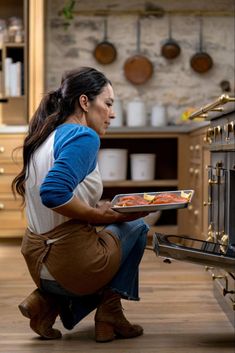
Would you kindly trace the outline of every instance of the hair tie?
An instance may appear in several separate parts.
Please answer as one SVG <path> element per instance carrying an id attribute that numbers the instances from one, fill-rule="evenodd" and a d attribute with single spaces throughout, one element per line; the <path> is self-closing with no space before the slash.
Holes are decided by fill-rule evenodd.
<path id="1" fill-rule="evenodd" d="M 61 88 L 58 88 L 58 89 L 54 91 L 54 94 L 57 100 L 61 99 L 62 97 L 62 95 Z"/>

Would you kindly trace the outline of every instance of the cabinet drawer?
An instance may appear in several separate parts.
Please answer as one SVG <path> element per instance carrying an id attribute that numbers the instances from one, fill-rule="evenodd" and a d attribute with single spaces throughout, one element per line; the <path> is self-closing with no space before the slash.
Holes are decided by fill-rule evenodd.
<path id="1" fill-rule="evenodd" d="M 0 159 L 12 159 L 13 150 L 17 148 L 22 146 L 24 136 L 22 135 L 0 135 Z M 18 159 L 22 159 L 22 150 L 20 147 L 14 154 L 14 156 Z"/>
<path id="2" fill-rule="evenodd" d="M 196 159 L 200 159 L 202 154 L 202 137 L 200 136 L 193 136 L 195 137 L 191 137 L 189 147 L 189 152 L 190 160 Z"/>
<path id="3" fill-rule="evenodd" d="M 9 229 L 21 229 L 26 227 L 26 220 L 25 215 L 23 211 L 9 211 L 1 210 L 0 213 L 0 219 L 1 227 L 1 231 Z"/>
<path id="4" fill-rule="evenodd" d="M 14 198 L 10 199 L 5 199 L 1 197 L 1 193 L 0 195 L 0 213 L 7 210 L 14 210 L 21 211 L 21 203 L 22 203 L 20 199 L 14 200 Z"/>
<path id="5" fill-rule="evenodd" d="M 5 161 L 3 162 L 0 161 L 0 183 L 1 181 L 1 177 L 4 175 L 16 175 L 20 172 L 22 168 L 22 164 L 20 163 L 12 163 L 14 162 L 6 163 Z"/>
<path id="6" fill-rule="evenodd" d="M 11 194 L 12 192 L 11 187 L 11 183 L 14 178 L 14 175 L 6 175 L 2 174 L 4 175 L 0 175 L 0 193 L 7 193 Z"/>

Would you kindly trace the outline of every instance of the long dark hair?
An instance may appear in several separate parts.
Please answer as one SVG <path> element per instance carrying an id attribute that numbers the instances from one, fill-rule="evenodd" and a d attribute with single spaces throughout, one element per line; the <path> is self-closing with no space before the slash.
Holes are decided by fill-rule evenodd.
<path id="1" fill-rule="evenodd" d="M 27 171 L 30 159 L 32 155 L 55 129 L 66 121 L 67 117 L 74 113 L 77 103 L 79 106 L 79 97 L 83 94 L 88 97 L 89 101 L 93 101 L 102 91 L 105 86 L 111 83 L 102 72 L 90 67 L 83 67 L 78 69 L 65 72 L 62 77 L 60 86 L 57 90 L 47 93 L 42 99 L 29 124 L 29 129 L 23 145 L 23 166 L 21 171 L 14 179 L 12 183 L 12 190 L 14 194 L 18 193 L 23 199 L 23 204 L 25 200 L 25 182 L 27 178 Z"/>

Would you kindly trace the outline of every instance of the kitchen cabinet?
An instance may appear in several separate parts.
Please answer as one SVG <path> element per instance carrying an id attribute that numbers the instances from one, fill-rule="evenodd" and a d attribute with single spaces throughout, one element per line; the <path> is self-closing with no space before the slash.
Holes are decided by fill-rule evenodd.
<path id="1" fill-rule="evenodd" d="M 0 9 L 1 15 L 1 20 L 6 22 L 6 29 L 1 31 L 0 48 L 0 74 L 1 78 L 0 93 L 0 124 L 13 125 L 23 125 L 27 123 L 28 111 L 28 73 L 27 66 L 28 68 L 27 27 L 27 11 L 28 5 L 26 0 L 22 1 L 1 1 Z"/>
<path id="2" fill-rule="evenodd" d="M 182 210 L 183 214 L 183 219 L 182 226 L 180 229 L 180 233 L 204 240 L 207 236 L 208 230 L 208 209 L 207 205 L 208 201 L 208 173 L 207 166 L 209 165 L 210 157 L 208 146 L 205 141 L 206 127 L 195 131 L 189 134 L 188 147 L 187 145 L 188 153 L 187 177 L 183 184 L 187 184 L 189 189 L 196 190 L 191 204 L 186 210 Z"/>
<path id="3" fill-rule="evenodd" d="M 14 148 L 22 145 L 24 134 L 16 131 L 26 131 L 29 118 L 34 112 L 40 101 L 42 93 L 44 89 L 44 0 L 11 0 L 10 2 L 6 0 L 2 0 L 0 4 L 0 17 L 6 20 L 13 16 L 22 17 L 24 25 L 24 41 L 20 43 L 8 42 L 3 42 L 0 49 L 0 71 L 1 75 L 0 116 L 0 220 L 1 224 L 0 231 L 0 237 L 9 237 L 22 236 L 24 233 L 26 222 L 24 213 L 21 208 L 21 200 L 15 200 L 11 191 L 11 183 L 13 179 L 21 169 L 22 158 L 20 156 L 20 150 L 16 161 L 12 160 L 12 152 Z M 12 57 L 13 61 L 21 61 L 23 69 L 22 77 L 23 81 L 22 90 L 20 96 L 9 96 L 2 82 L 5 70 L 4 63 L 7 56 Z M 24 126 L 19 125 L 26 125 L 24 130 Z"/>
<path id="4" fill-rule="evenodd" d="M 23 210 L 21 206 L 21 202 L 20 198 L 16 199 L 14 197 L 11 190 L 11 183 L 16 174 L 18 174 L 21 169 L 22 165 L 21 151 L 16 150 L 14 154 L 14 163 L 12 155 L 13 150 L 18 147 L 22 145 L 24 135 L 14 134 L 5 134 L 1 135 L 0 144 L 0 222 L 1 226 L 0 231 L 0 237 L 9 237 L 20 236 L 24 234 L 26 223 L 25 215 Z"/>
<path id="5" fill-rule="evenodd" d="M 107 134 L 101 139 L 101 148 L 123 148 L 128 150 L 127 180 L 118 181 L 104 181 L 104 186 L 103 199 L 111 200 L 116 194 L 146 192 L 171 191 L 176 190 L 181 188 L 186 177 L 185 162 L 187 165 L 187 152 L 185 149 L 188 139 L 187 134 L 172 132 L 160 131 L 157 129 L 147 129 L 143 128 L 142 130 L 124 127 L 119 129 L 111 128 Z M 131 179 L 130 162 L 130 155 L 134 153 L 153 153 L 156 155 L 155 172 L 155 176 L 154 180 L 142 180 L 140 181 Z M 181 210 L 167 210 L 162 212 L 156 226 L 152 227 L 152 231 L 156 231 L 168 233 L 173 233 L 177 234 L 179 225 L 180 228 L 183 220 L 180 214 Z"/>
<path id="6" fill-rule="evenodd" d="M 33 113 L 37 107 L 41 99 L 44 88 L 44 0 L 11 0 L 10 2 L 6 0 L 2 0 L 0 4 L 0 18 L 8 22 L 10 17 L 20 17 L 23 21 L 23 34 L 21 42 L 5 41 L 1 41 L 0 50 L 0 125 L 27 125 L 29 118 Z M 5 83 L 5 77 L 7 69 L 6 58 L 10 58 L 13 64 L 20 63 L 21 78 L 20 87 L 20 91 L 16 92 L 10 93 Z M 16 81 L 14 75 L 12 81 Z"/>

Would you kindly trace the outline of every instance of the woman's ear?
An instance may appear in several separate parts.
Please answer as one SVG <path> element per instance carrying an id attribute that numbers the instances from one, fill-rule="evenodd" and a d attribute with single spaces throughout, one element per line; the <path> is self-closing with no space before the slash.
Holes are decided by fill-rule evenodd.
<path id="1" fill-rule="evenodd" d="M 88 112 L 89 105 L 89 101 L 87 96 L 85 95 L 81 95 L 79 98 L 79 102 L 81 107 L 83 111 Z"/>

